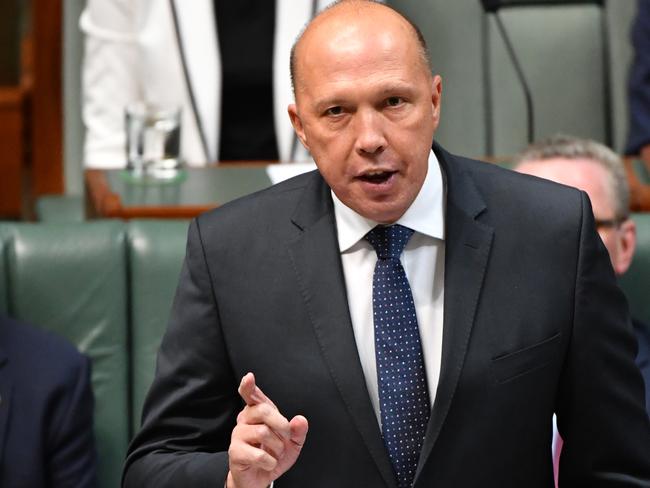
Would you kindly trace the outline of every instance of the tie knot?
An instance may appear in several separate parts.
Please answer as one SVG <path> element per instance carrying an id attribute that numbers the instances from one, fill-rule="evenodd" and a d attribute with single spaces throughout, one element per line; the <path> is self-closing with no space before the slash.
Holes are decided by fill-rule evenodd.
<path id="1" fill-rule="evenodd" d="M 403 250 L 413 233 L 412 229 L 396 224 L 389 226 L 377 226 L 367 233 L 365 237 L 368 242 L 372 245 L 376 252 L 379 259 L 399 258 Z"/>

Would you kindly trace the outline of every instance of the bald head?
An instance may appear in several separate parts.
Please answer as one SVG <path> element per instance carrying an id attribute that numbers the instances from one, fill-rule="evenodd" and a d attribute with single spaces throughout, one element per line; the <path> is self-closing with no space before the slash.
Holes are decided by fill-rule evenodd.
<path id="1" fill-rule="evenodd" d="M 354 36 L 360 34 L 363 29 L 370 27 L 373 31 L 393 30 L 412 40 L 418 53 L 418 57 L 423 69 L 431 73 L 426 42 L 419 28 L 406 17 L 391 7 L 374 0 L 338 0 L 320 13 L 309 22 L 294 44 L 291 51 L 290 62 L 291 81 L 294 94 L 302 87 L 302 81 L 301 74 L 306 55 L 308 58 L 312 47 L 322 42 L 323 39 L 336 42 L 343 46 L 348 45 L 352 40 L 354 44 Z"/>

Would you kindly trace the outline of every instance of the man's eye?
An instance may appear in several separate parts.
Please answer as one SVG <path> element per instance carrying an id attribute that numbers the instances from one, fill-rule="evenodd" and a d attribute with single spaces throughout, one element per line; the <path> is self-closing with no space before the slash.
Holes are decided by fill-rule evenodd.
<path id="1" fill-rule="evenodd" d="M 338 106 L 334 106 L 336 107 L 331 107 L 326 110 L 326 114 L 331 116 L 335 116 L 340 115 L 343 111 L 342 107 Z"/>
<path id="2" fill-rule="evenodd" d="M 393 96 L 395 97 L 390 97 L 386 100 L 386 104 L 389 106 L 393 107 L 398 106 L 403 102 L 403 99 L 401 97 Z"/>

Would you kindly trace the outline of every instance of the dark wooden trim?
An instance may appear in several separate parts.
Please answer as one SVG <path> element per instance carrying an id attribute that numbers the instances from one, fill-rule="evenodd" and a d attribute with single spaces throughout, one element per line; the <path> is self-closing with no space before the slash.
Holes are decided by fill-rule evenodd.
<path id="1" fill-rule="evenodd" d="M 32 90 L 30 107 L 31 137 L 31 160 L 32 192 L 34 197 L 46 194 L 59 194 L 64 193 L 62 89 L 62 0 L 32 0 L 31 57 L 33 64 Z"/>
<path id="2" fill-rule="evenodd" d="M 87 218 L 94 218 L 117 217 L 121 216 L 122 208 L 120 197 L 111 191 L 106 178 L 105 173 L 101 170 L 85 170 L 85 183 L 86 189 L 85 193 L 86 205 L 86 214 Z"/>
<path id="3" fill-rule="evenodd" d="M 25 151 L 24 141 L 23 92 L 19 86 L 13 87 L 0 87 L 0 148 L 2 148 L 2 154 L 0 158 L 0 218 L 20 218 L 23 211 L 23 178 Z"/>
<path id="4" fill-rule="evenodd" d="M 634 168 L 634 160 L 631 158 L 625 158 L 624 163 L 630 191 L 630 212 L 646 212 L 650 211 L 650 186 L 640 181 Z"/>

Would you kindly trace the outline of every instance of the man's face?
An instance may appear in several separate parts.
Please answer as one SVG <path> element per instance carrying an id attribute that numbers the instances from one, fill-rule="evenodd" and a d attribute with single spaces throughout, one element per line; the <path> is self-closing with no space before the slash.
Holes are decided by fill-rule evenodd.
<path id="1" fill-rule="evenodd" d="M 296 106 L 289 106 L 289 114 L 299 137 L 311 153 L 322 175 L 340 200 L 361 215 L 377 222 L 390 223 L 400 218 L 418 194 L 427 173 L 427 163 L 434 133 L 439 121 L 441 86 L 440 76 L 432 77 L 420 57 L 419 46 L 410 27 L 385 7 L 368 9 L 368 15 L 323 22 L 305 35 L 297 52 Z"/>
<path id="2" fill-rule="evenodd" d="M 609 253 L 615 272 L 620 275 L 628 269 L 634 252 L 636 231 L 632 220 L 618 221 L 621 216 L 615 214 L 614 195 L 610 195 L 609 173 L 597 163 L 588 159 L 572 159 L 556 158 L 547 160 L 524 162 L 515 169 L 520 172 L 537 176 L 580 189 L 586 192 L 590 199 L 594 216 L 596 222 L 609 222 L 616 221 L 616 225 L 601 225 L 597 227 L 599 234 Z"/>

